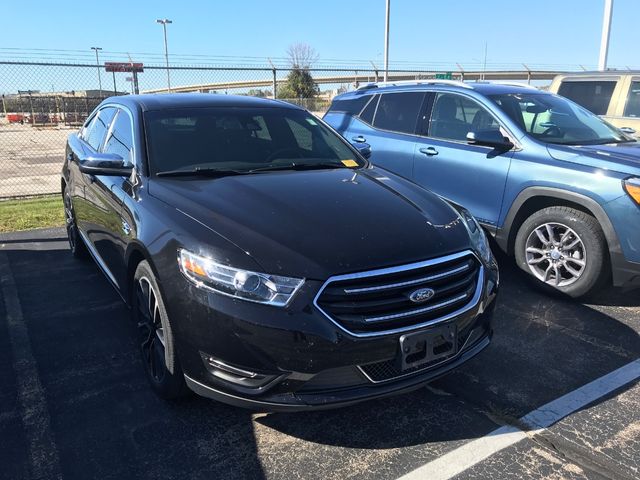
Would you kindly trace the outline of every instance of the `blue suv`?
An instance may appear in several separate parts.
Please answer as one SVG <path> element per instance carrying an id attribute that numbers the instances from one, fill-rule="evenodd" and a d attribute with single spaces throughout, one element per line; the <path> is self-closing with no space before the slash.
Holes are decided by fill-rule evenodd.
<path id="1" fill-rule="evenodd" d="M 335 98 L 323 119 L 362 151 L 370 154 L 373 163 L 403 176 L 451 201 L 466 207 L 491 234 L 504 251 L 515 256 L 517 264 L 535 279 L 575 298 L 589 296 L 611 280 L 615 286 L 640 286 L 640 143 L 583 108 L 565 98 L 524 85 L 433 80 L 390 84 L 369 84 Z"/>

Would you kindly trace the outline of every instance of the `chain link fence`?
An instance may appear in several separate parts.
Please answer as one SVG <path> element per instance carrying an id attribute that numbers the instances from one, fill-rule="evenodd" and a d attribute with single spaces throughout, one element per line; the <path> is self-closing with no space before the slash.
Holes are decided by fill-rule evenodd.
<path id="1" fill-rule="evenodd" d="M 283 91 L 290 70 L 285 68 L 182 66 L 167 67 L 156 65 L 146 65 L 141 73 L 119 72 L 106 72 L 103 65 L 8 61 L 0 61 L 0 91 L 1 96 L 0 117 L 0 200 L 11 198 L 58 193 L 60 185 L 59 176 L 63 160 L 66 137 L 77 130 L 94 108 L 106 97 L 137 92 L 142 94 L 168 92 L 170 83 L 172 92 L 191 92 L 250 95 L 273 97 Z M 336 93 L 354 88 L 361 83 L 382 80 L 381 72 L 356 68 L 318 68 L 309 70 L 318 87 L 318 94 L 312 98 L 283 99 L 298 104 L 319 116 L 328 109 L 332 98 Z M 443 72 L 394 70 L 389 72 L 389 78 L 395 80 L 409 80 L 448 75 Z M 447 76 L 455 78 L 478 78 L 478 74 L 459 72 Z"/>

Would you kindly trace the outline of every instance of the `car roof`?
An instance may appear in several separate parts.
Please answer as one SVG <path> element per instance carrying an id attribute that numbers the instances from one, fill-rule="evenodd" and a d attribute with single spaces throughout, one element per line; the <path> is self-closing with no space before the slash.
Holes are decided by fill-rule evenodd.
<path id="1" fill-rule="evenodd" d="M 591 71 L 573 72 L 569 72 L 559 75 L 561 77 L 610 77 L 615 76 L 636 75 L 640 74 L 640 70 L 623 70 L 610 69 L 602 71 Z"/>
<path id="2" fill-rule="evenodd" d="M 284 101 L 261 98 L 249 96 L 217 94 L 190 93 L 176 93 L 172 94 L 153 94 L 127 95 L 111 97 L 105 100 L 105 103 L 114 103 L 146 111 L 180 108 L 225 107 L 281 108 L 302 110 L 302 108 Z"/>
<path id="3" fill-rule="evenodd" d="M 418 83 L 419 79 L 415 84 L 406 84 L 378 86 L 374 84 L 340 95 L 340 97 L 347 98 L 354 96 L 358 96 L 377 93 L 419 91 L 447 91 L 468 92 L 472 91 L 477 92 L 483 95 L 506 94 L 529 93 L 545 93 L 544 91 L 535 89 L 534 87 L 526 85 L 493 83 L 478 81 L 480 82 L 450 83 L 439 83 L 436 81 L 429 83 Z"/>

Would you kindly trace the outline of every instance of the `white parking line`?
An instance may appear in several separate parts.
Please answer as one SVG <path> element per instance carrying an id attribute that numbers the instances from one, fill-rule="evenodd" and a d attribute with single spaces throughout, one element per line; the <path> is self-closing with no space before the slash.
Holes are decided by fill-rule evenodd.
<path id="1" fill-rule="evenodd" d="M 565 395 L 544 405 L 522 417 L 519 421 L 532 430 L 526 432 L 513 426 L 504 426 L 493 431 L 487 435 L 467 443 L 403 476 L 399 480 L 447 480 L 461 473 L 496 453 L 515 444 L 528 437 L 539 433 L 563 418 L 618 389 L 640 378 L 640 358 Z"/>
<path id="2" fill-rule="evenodd" d="M 13 275 L 11 271 L 6 253 L 0 251 L 0 285 L 6 311 L 6 317 L 14 370 L 16 377 L 18 402 L 22 421 L 29 450 L 29 477 L 41 479 L 62 479 L 59 461 L 59 456 L 50 426 L 50 418 L 43 388 L 39 378 L 36 362 L 33 356 L 28 331 L 24 319 Z"/>

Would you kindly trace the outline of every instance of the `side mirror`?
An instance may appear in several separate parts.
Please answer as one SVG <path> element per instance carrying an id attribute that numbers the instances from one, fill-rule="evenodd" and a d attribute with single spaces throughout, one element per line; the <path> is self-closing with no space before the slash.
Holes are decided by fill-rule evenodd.
<path id="1" fill-rule="evenodd" d="M 621 127 L 620 130 L 624 133 L 629 135 L 633 135 L 636 134 L 636 130 L 630 127 Z"/>
<path id="2" fill-rule="evenodd" d="M 469 132 L 467 135 L 467 143 L 471 145 L 477 145 L 490 147 L 501 150 L 509 150 L 514 147 L 513 143 L 498 130 L 493 129 L 491 130 L 481 130 L 474 132 Z"/>
<path id="3" fill-rule="evenodd" d="M 133 168 L 132 166 L 125 166 L 124 161 L 120 155 L 108 153 L 92 153 L 79 159 L 79 168 L 82 173 L 93 175 L 116 176 L 127 176 L 131 175 Z"/>
<path id="4" fill-rule="evenodd" d="M 372 153 L 370 144 L 365 143 L 354 143 L 352 144 L 364 158 L 369 159 Z"/>

